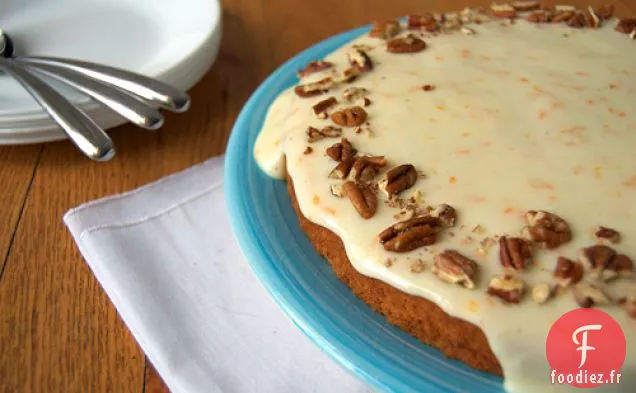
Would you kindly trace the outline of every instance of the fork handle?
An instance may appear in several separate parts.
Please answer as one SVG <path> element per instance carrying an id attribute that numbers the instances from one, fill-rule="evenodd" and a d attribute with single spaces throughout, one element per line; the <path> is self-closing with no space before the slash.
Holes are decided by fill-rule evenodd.
<path id="1" fill-rule="evenodd" d="M 188 94 L 160 81 L 132 72 L 117 68 L 89 62 L 71 59 L 48 57 L 19 57 L 20 61 L 31 64 L 47 64 L 67 68 L 85 75 L 89 77 L 114 86 L 127 91 L 161 107 L 176 112 L 184 112 L 189 108 L 190 102 L 190 98 Z"/>
<path id="2" fill-rule="evenodd" d="M 55 90 L 30 71 L 12 60 L 0 57 L 0 68 L 19 82 L 42 107 L 48 114 L 66 133 L 72 142 L 88 157 L 97 161 L 106 161 L 112 158 L 115 153 L 114 147 L 111 139 L 98 125 Z"/>

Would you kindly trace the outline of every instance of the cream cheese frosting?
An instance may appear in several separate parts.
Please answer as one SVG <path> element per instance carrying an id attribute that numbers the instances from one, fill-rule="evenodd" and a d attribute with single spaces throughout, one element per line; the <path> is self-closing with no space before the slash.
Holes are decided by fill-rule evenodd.
<path id="1" fill-rule="evenodd" d="M 334 232 L 343 240 L 349 260 L 358 272 L 383 281 L 407 293 L 434 301 L 447 313 L 480 326 L 503 369 L 507 391 L 517 393 L 576 391 L 568 385 L 552 385 L 545 353 L 546 337 L 551 326 L 564 312 L 580 307 L 568 291 L 541 304 L 534 302 L 529 291 L 535 284 L 554 283 L 553 273 L 558 255 L 576 259 L 580 249 L 595 244 L 594 231 L 599 225 L 612 228 L 621 233 L 621 242 L 611 245 L 617 252 L 636 258 L 636 42 L 615 31 L 616 19 L 596 29 L 577 29 L 555 24 L 534 24 L 521 19 L 512 24 L 495 21 L 471 25 L 470 30 L 424 37 L 428 48 L 415 54 L 387 53 L 382 40 L 363 35 L 324 58 L 335 66 L 304 77 L 302 83 L 317 81 L 349 66 L 347 51 L 354 45 L 365 47 L 375 67 L 351 83 L 340 85 L 315 98 L 299 97 L 292 88 L 282 93 L 272 104 L 254 150 L 256 161 L 268 175 L 282 180 L 287 170 L 293 180 L 300 209 L 307 219 Z M 405 253 L 386 252 L 376 236 L 397 221 L 399 210 L 389 205 L 381 192 L 376 213 L 369 219 L 362 218 L 347 199 L 333 196 L 330 186 L 342 182 L 328 177 L 337 163 L 325 155 L 325 150 L 341 138 L 325 138 L 309 144 L 306 129 L 334 126 L 333 121 L 316 117 L 311 106 L 333 95 L 339 102 L 330 112 L 353 105 L 342 98 L 345 88 L 366 88 L 371 105 L 363 107 L 369 117 L 362 131 L 344 127 L 343 134 L 359 152 L 386 157 L 388 168 L 410 163 L 422 174 L 413 186 L 399 195 L 405 198 L 415 194 L 425 205 L 451 204 L 458 212 L 458 226 L 440 235 L 435 244 Z M 490 278 L 503 273 L 497 245 L 489 241 L 499 235 L 518 235 L 524 224 L 523 213 L 532 209 L 554 212 L 568 222 L 573 240 L 553 250 L 540 249 L 533 255 L 531 267 L 515 274 L 526 282 L 527 293 L 519 304 L 508 304 L 486 293 Z M 473 290 L 444 282 L 431 272 L 435 256 L 444 249 L 454 249 L 478 263 L 480 273 Z M 636 387 L 636 322 L 618 305 L 598 306 L 618 321 L 627 339 L 627 355 L 620 385 L 606 385 L 600 391 L 634 391 Z M 605 288 L 611 298 L 623 297 L 636 291 L 633 279 L 618 279 Z"/>

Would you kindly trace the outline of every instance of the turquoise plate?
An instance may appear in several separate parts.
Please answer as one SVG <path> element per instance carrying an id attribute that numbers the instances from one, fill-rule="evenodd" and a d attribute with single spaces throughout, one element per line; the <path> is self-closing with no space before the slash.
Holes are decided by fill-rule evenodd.
<path id="1" fill-rule="evenodd" d="M 337 279 L 329 264 L 319 256 L 301 230 L 287 194 L 285 183 L 268 177 L 258 166 L 253 157 L 253 147 L 269 107 L 279 93 L 298 82 L 296 72 L 312 60 L 321 58 L 367 31 L 369 27 L 363 27 L 330 38 L 304 51 L 280 67 L 259 87 L 246 104 L 235 123 L 226 153 L 225 172 L 226 198 L 232 226 L 241 247 L 256 275 L 277 303 L 305 334 L 336 361 L 352 373 L 382 392 L 423 392 L 440 393 L 459 392 L 482 393 L 504 393 L 502 379 L 476 371 L 459 362 L 446 359 L 442 353 L 421 343 L 409 335 L 387 323 L 385 319 L 374 312 Z"/>

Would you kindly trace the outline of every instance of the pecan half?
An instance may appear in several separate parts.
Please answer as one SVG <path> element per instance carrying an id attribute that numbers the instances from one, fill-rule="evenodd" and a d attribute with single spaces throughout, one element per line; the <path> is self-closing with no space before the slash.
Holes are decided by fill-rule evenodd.
<path id="1" fill-rule="evenodd" d="M 342 161 L 329 173 L 328 178 L 333 179 L 338 179 L 342 180 L 347 178 L 353 166 L 355 159 L 350 159 Z"/>
<path id="2" fill-rule="evenodd" d="M 294 88 L 294 92 L 301 97 L 310 97 L 322 94 L 327 92 L 336 85 L 334 81 L 331 77 L 327 77 L 318 81 L 305 84 L 298 85 Z"/>
<path id="3" fill-rule="evenodd" d="M 594 234 L 597 240 L 604 242 L 606 241 L 610 243 L 618 243 L 620 240 L 620 233 L 613 229 L 601 226 L 596 228 L 595 234 Z"/>
<path id="4" fill-rule="evenodd" d="M 317 117 L 321 119 L 326 119 L 328 116 L 327 111 L 330 107 L 335 106 L 338 102 L 336 98 L 333 96 L 319 102 L 312 106 L 312 110 Z"/>
<path id="5" fill-rule="evenodd" d="M 413 30 L 424 30 L 430 32 L 435 32 L 439 30 L 439 26 L 438 22 L 432 14 L 428 13 L 421 15 L 412 15 L 408 16 L 408 29 Z"/>
<path id="6" fill-rule="evenodd" d="M 636 30 L 636 18 L 621 18 L 615 28 L 618 32 L 626 34 L 629 34 Z"/>
<path id="7" fill-rule="evenodd" d="M 525 283 L 520 279 L 508 274 L 504 274 L 492 278 L 488 286 L 487 293 L 492 296 L 495 296 L 507 303 L 519 304 L 523 297 L 525 292 Z"/>
<path id="8" fill-rule="evenodd" d="M 553 296 L 554 292 L 554 288 L 549 285 L 550 284 L 544 283 L 535 285 L 532 289 L 532 293 L 531 291 L 532 298 L 537 304 L 542 304 L 546 302 Z"/>
<path id="9" fill-rule="evenodd" d="M 491 13 L 494 16 L 500 18 L 516 18 L 516 10 L 511 5 L 506 3 L 500 4 L 493 3 L 490 7 Z"/>
<path id="10" fill-rule="evenodd" d="M 603 20 L 607 20 L 613 17 L 615 8 L 613 4 L 605 4 L 597 9 L 596 12 L 597 16 Z"/>
<path id="11" fill-rule="evenodd" d="M 432 272 L 442 281 L 453 284 L 459 284 L 466 288 L 472 289 L 475 288 L 475 282 L 478 271 L 478 266 L 476 262 L 466 257 L 454 250 L 446 250 L 435 256 Z"/>
<path id="12" fill-rule="evenodd" d="M 385 191 L 388 196 L 397 195 L 403 191 L 413 186 L 418 178 L 418 174 L 414 166 L 410 164 L 405 164 L 393 168 L 387 172 L 384 179 L 379 184 L 380 188 Z"/>
<path id="13" fill-rule="evenodd" d="M 348 59 L 350 64 L 356 69 L 361 72 L 365 72 L 373 70 L 373 63 L 371 59 L 365 51 L 357 48 L 353 48 L 348 51 Z"/>
<path id="14" fill-rule="evenodd" d="M 344 161 L 348 161 L 353 159 L 357 153 L 357 150 L 353 146 L 346 138 L 342 138 L 341 142 L 335 144 L 326 149 L 326 154 L 334 160 L 339 162 Z"/>
<path id="15" fill-rule="evenodd" d="M 585 308 L 589 308 L 598 305 L 602 305 L 611 304 L 611 300 L 600 287 L 588 282 L 580 282 L 574 286 L 572 290 L 573 294 L 575 300 L 579 306 Z"/>
<path id="16" fill-rule="evenodd" d="M 330 126 L 326 126 L 319 130 L 317 128 L 309 126 L 306 132 L 308 138 L 308 142 L 312 143 L 325 138 L 330 137 L 339 137 L 342 133 L 342 129 Z"/>
<path id="17" fill-rule="evenodd" d="M 570 241 L 572 237 L 572 234 L 568 223 L 560 217 L 552 213 L 545 211 L 541 211 L 529 210 L 524 216 L 527 226 L 524 233 L 525 237 L 544 248 L 553 249 Z"/>
<path id="18" fill-rule="evenodd" d="M 416 249 L 420 247 L 430 245 L 436 243 L 437 232 L 439 225 L 439 221 L 435 218 L 428 216 L 421 216 L 397 223 L 383 230 L 378 236 L 379 241 L 383 246 L 385 250 L 395 252 L 408 252 Z"/>
<path id="19" fill-rule="evenodd" d="M 348 198 L 355 209 L 362 218 L 367 219 L 371 218 L 375 214 L 377 207 L 377 198 L 374 192 L 367 186 L 350 181 L 346 181 L 343 185 L 343 192 Z"/>
<path id="20" fill-rule="evenodd" d="M 373 22 L 369 34 L 370 37 L 385 39 L 389 39 L 394 37 L 400 33 L 401 27 L 397 20 L 388 20 L 386 21 L 377 21 Z"/>
<path id="21" fill-rule="evenodd" d="M 334 67 L 332 63 L 322 60 L 315 60 L 308 63 L 303 69 L 298 72 L 298 77 L 302 78 L 317 72 L 323 71 L 332 67 Z"/>
<path id="22" fill-rule="evenodd" d="M 500 261 L 503 267 L 518 270 L 525 270 L 527 263 L 531 261 L 532 255 L 530 245 L 526 239 L 502 236 L 499 240 L 500 256 Z"/>
<path id="23" fill-rule="evenodd" d="M 537 0 L 518 0 L 510 3 L 510 6 L 516 11 L 521 12 L 525 12 L 534 11 L 540 8 L 540 2 Z"/>
<path id="24" fill-rule="evenodd" d="M 414 53 L 419 52 L 424 50 L 427 46 L 426 42 L 412 34 L 410 34 L 405 37 L 391 39 L 391 40 L 387 42 L 386 48 L 388 52 L 397 54 L 408 53 Z"/>
<path id="25" fill-rule="evenodd" d="M 359 126 L 364 123 L 367 119 L 367 113 L 362 107 L 358 106 L 354 106 L 332 113 L 331 118 L 332 121 L 337 124 L 346 127 L 354 127 Z"/>
<path id="26" fill-rule="evenodd" d="M 567 287 L 574 284 L 578 283 L 582 279 L 584 271 L 582 264 L 576 262 L 564 257 L 558 257 L 556 266 L 553 274 L 556 280 L 558 285 L 562 287 Z"/>
<path id="27" fill-rule="evenodd" d="M 368 182 L 372 181 L 382 167 L 386 166 L 387 163 L 385 158 L 381 156 L 362 156 L 355 159 L 349 174 L 349 178 L 358 182 Z"/>
<path id="28" fill-rule="evenodd" d="M 457 218 L 457 214 L 455 209 L 451 206 L 446 204 L 441 204 L 431 211 L 431 216 L 439 218 L 439 219 L 443 226 L 447 227 L 451 227 L 455 226 Z"/>

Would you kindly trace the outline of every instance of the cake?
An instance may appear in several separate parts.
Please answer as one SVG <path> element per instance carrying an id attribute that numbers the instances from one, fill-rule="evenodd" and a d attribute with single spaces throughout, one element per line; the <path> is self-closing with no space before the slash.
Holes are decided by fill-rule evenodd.
<path id="1" fill-rule="evenodd" d="M 552 385 L 545 351 L 547 334 L 555 320 L 572 309 L 596 307 L 615 318 L 628 340 L 621 385 L 605 386 L 612 391 L 636 390 L 636 341 L 630 338 L 636 331 L 636 288 L 631 257 L 636 256 L 636 95 L 636 19 L 614 17 L 612 6 L 582 9 L 569 6 L 544 7 L 534 1 L 521 1 L 445 14 L 426 13 L 372 24 L 370 30 L 322 59 L 316 59 L 298 72 L 299 83 L 285 91 L 272 104 L 254 149 L 255 160 L 269 176 L 287 181 L 291 200 L 305 234 L 352 292 L 393 324 L 428 344 L 476 369 L 504 377 L 506 390 L 515 393 L 566 391 L 574 387 Z"/>

